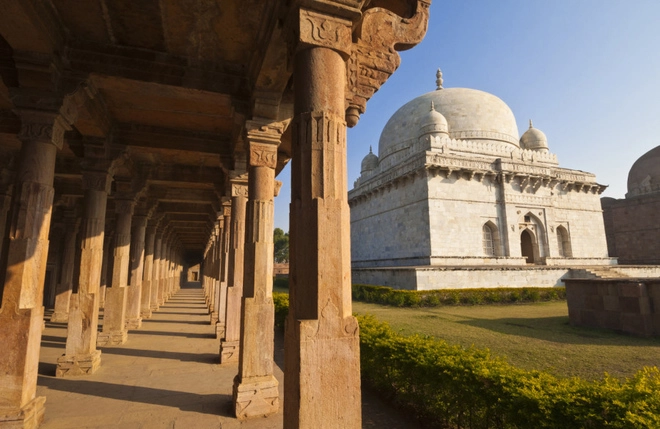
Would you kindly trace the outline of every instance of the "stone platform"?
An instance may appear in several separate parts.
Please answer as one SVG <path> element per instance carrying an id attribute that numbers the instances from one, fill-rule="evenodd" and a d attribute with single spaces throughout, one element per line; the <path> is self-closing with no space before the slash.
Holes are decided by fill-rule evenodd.
<path id="1" fill-rule="evenodd" d="M 232 414 L 232 385 L 237 372 L 237 363 L 219 365 L 219 340 L 215 338 L 215 326 L 209 325 L 209 317 L 202 291 L 198 283 L 189 283 L 190 288 L 183 288 L 148 319 L 143 320 L 142 329 L 129 331 L 128 341 L 124 345 L 102 348 L 102 366 L 93 375 L 74 378 L 55 378 L 57 359 L 63 354 L 66 338 L 66 324 L 47 322 L 42 338 L 37 396 L 46 396 L 46 413 L 41 429 L 95 428 L 153 429 L 170 428 L 274 429 L 283 427 L 282 400 L 279 413 L 270 417 L 239 422 Z M 415 429 L 420 427 L 380 401 L 374 394 L 363 390 L 363 428 Z M 283 398 L 283 335 L 277 334 L 275 342 L 275 375 L 279 382 L 280 398 Z"/>
<path id="2" fill-rule="evenodd" d="M 352 283 L 357 284 L 368 284 L 393 287 L 399 289 L 416 290 L 479 288 L 512 287 L 542 287 L 565 286 L 564 279 L 585 279 L 607 277 L 632 277 L 647 278 L 660 277 L 660 266 L 596 265 L 577 264 L 572 266 L 540 265 L 516 265 L 418 266 L 352 268 Z"/>

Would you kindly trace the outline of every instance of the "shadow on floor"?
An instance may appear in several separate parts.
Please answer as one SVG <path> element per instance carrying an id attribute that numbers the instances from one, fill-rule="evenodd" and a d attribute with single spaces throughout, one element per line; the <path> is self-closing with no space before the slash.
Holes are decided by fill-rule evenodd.
<path id="1" fill-rule="evenodd" d="M 85 380 L 77 380 L 39 376 L 38 385 L 51 389 L 80 394 L 125 401 L 145 403 L 178 408 L 184 411 L 190 411 L 227 417 L 233 417 L 229 412 L 232 399 L 230 395 L 218 394 L 200 394 L 143 387 L 108 383 Z"/>
<path id="2" fill-rule="evenodd" d="M 211 353 L 197 353 L 175 352 L 171 352 L 159 350 L 151 350 L 110 347 L 101 347 L 102 353 L 124 356 L 146 357 L 150 358 L 179 360 L 185 362 L 193 362 L 213 364 L 219 364 L 219 355 Z"/>

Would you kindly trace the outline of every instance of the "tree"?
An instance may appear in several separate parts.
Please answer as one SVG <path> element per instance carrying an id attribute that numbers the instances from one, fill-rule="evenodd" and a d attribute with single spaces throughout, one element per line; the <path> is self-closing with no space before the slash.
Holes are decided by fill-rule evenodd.
<path id="1" fill-rule="evenodd" d="M 278 228 L 274 228 L 274 259 L 275 263 L 288 263 L 289 259 L 289 232 L 285 233 L 282 229 Z"/>

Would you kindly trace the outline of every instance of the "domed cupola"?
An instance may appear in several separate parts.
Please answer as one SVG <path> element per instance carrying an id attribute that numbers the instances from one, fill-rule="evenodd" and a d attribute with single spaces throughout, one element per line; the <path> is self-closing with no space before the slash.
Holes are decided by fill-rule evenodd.
<path id="1" fill-rule="evenodd" d="M 521 148 L 530 150 L 534 150 L 546 153 L 548 152 L 548 147 L 547 138 L 543 132 L 533 127 L 532 121 L 530 119 L 530 125 L 528 130 L 524 133 L 520 139 L 520 144 Z"/>
<path id="2" fill-rule="evenodd" d="M 361 174 L 372 171 L 378 167 L 379 160 L 377 155 L 373 154 L 371 146 L 370 145 L 370 150 L 368 154 L 363 158 L 361 165 Z"/>
<path id="3" fill-rule="evenodd" d="M 634 163 L 629 172 L 627 186 L 628 190 L 626 198 L 660 192 L 660 146 L 657 146 L 646 153 L 642 156 Z"/>
<path id="4" fill-rule="evenodd" d="M 440 113 L 435 110 L 435 106 L 432 100 L 430 110 L 420 121 L 420 132 L 419 137 L 427 135 L 431 135 L 435 136 L 441 134 L 447 135 L 449 130 L 447 121 L 445 117 Z"/>

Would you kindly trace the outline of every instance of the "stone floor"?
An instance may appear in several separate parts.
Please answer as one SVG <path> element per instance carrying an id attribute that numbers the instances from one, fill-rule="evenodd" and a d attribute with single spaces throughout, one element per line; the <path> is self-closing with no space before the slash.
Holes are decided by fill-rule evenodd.
<path id="1" fill-rule="evenodd" d="M 237 364 L 218 365 L 219 340 L 215 340 L 199 283 L 190 283 L 176 294 L 137 330 L 130 331 L 128 342 L 121 346 L 102 348 L 102 366 L 94 375 L 85 378 L 63 379 L 54 377 L 57 357 L 63 354 L 66 335 L 66 325 L 47 322 L 42 341 L 37 395 L 47 397 L 45 418 L 41 429 L 100 428 L 144 429 L 171 428 L 273 429 L 282 427 L 282 414 L 241 423 L 231 416 L 231 391 L 233 379 L 237 372 Z M 390 428 L 411 429 L 419 427 L 381 401 L 371 392 L 363 391 L 363 428 Z M 279 334 L 276 338 L 276 376 L 280 382 L 280 396 L 282 392 L 283 340 Z"/>

